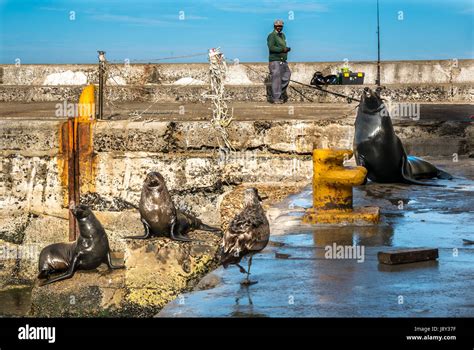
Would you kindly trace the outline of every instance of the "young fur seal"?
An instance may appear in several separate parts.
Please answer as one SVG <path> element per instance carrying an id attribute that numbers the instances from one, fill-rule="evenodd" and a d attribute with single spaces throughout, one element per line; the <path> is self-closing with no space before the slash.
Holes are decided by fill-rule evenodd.
<path id="1" fill-rule="evenodd" d="M 185 236 L 187 233 L 194 230 L 200 230 L 212 232 L 218 232 L 222 231 L 218 228 L 207 225 L 197 218 L 191 215 L 176 209 L 163 177 L 159 172 L 150 172 L 147 176 L 143 184 L 139 206 L 139 210 L 145 233 L 141 236 L 129 236 L 124 238 L 137 239 L 145 239 L 151 236 L 163 236 L 171 238 L 172 240 L 188 242 L 193 240 Z"/>
<path id="2" fill-rule="evenodd" d="M 47 246 L 41 251 L 39 259 L 39 279 L 47 279 L 39 285 L 44 285 L 73 277 L 76 270 L 91 270 L 96 268 L 103 263 L 106 263 L 110 269 L 118 269 L 125 268 L 125 266 L 113 266 L 108 239 L 105 230 L 93 213 L 86 205 L 80 205 L 71 209 L 72 212 L 76 219 L 79 226 L 80 235 L 76 241 L 71 243 L 58 243 Z M 63 274 L 50 279 L 50 274 L 63 272 Z"/>

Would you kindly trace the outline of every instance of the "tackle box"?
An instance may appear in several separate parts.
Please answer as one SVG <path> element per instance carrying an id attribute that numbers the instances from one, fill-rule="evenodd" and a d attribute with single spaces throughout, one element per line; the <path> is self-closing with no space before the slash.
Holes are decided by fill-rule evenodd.
<path id="1" fill-rule="evenodd" d="M 339 74 L 339 80 L 341 85 L 360 85 L 364 84 L 364 81 L 365 73 L 361 72 L 351 72 L 344 71 L 340 73 Z"/>

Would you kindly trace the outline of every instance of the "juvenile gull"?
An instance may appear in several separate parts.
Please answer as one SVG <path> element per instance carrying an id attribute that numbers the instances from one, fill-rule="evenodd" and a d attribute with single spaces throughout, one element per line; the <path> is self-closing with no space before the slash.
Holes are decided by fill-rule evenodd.
<path id="1" fill-rule="evenodd" d="M 250 188 L 245 190 L 244 197 L 244 207 L 241 212 L 234 217 L 223 237 L 221 262 L 225 269 L 231 264 L 237 265 L 242 273 L 248 274 L 242 284 L 247 285 L 253 284 L 258 282 L 249 280 L 250 271 L 253 255 L 259 252 L 265 248 L 269 240 L 270 232 L 269 223 L 260 202 L 263 199 L 259 196 L 257 188 Z M 240 261 L 245 256 L 249 256 L 248 269 L 246 270 L 240 265 Z"/>

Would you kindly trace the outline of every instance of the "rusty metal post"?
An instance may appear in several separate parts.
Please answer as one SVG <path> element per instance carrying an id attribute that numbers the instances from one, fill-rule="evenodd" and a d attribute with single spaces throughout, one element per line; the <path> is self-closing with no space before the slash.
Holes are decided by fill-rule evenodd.
<path id="1" fill-rule="evenodd" d="M 80 194 L 79 191 L 79 171 L 78 162 L 79 160 L 77 142 L 77 125 L 76 118 L 72 117 L 73 118 L 68 118 L 66 138 L 67 136 L 67 141 L 68 179 L 68 198 L 69 236 L 69 240 L 73 241 L 77 239 L 79 231 L 75 218 L 70 210 L 74 206 L 79 203 Z"/>
<path id="2" fill-rule="evenodd" d="M 98 55 L 99 63 L 99 98 L 98 115 L 97 119 L 101 120 L 102 118 L 103 120 L 103 111 L 104 89 L 104 77 L 106 60 L 105 55 L 105 51 L 98 51 L 99 57 Z"/>
<path id="3" fill-rule="evenodd" d="M 94 171 L 93 162 L 93 147 L 92 126 L 94 121 L 95 111 L 95 88 L 92 84 L 84 88 L 79 99 L 78 112 L 77 116 L 68 118 L 67 122 L 61 125 L 61 146 L 60 151 L 64 157 L 63 165 L 67 174 L 67 203 L 68 209 L 80 204 L 80 199 L 81 185 L 85 191 L 89 191 L 93 190 L 93 176 Z M 79 235 L 79 230 L 75 219 L 69 209 L 69 241 L 75 241 Z"/>

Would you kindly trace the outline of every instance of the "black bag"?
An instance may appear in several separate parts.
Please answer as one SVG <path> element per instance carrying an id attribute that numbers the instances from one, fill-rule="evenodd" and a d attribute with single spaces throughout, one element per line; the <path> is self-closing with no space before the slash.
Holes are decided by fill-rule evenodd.
<path id="1" fill-rule="evenodd" d="M 337 75 L 331 75 L 323 76 L 322 73 L 318 71 L 319 72 L 315 72 L 311 81 L 310 84 L 315 86 L 320 85 L 334 85 L 338 84 L 338 79 Z"/>
<path id="2" fill-rule="evenodd" d="M 326 85 L 325 79 L 321 72 L 317 71 L 318 72 L 315 72 L 311 81 L 310 84 L 311 85 L 317 86 L 318 85 Z"/>
<path id="3" fill-rule="evenodd" d="M 337 75 L 329 75 L 324 78 L 326 82 L 326 84 L 331 85 L 335 85 L 339 84 L 339 80 Z"/>

